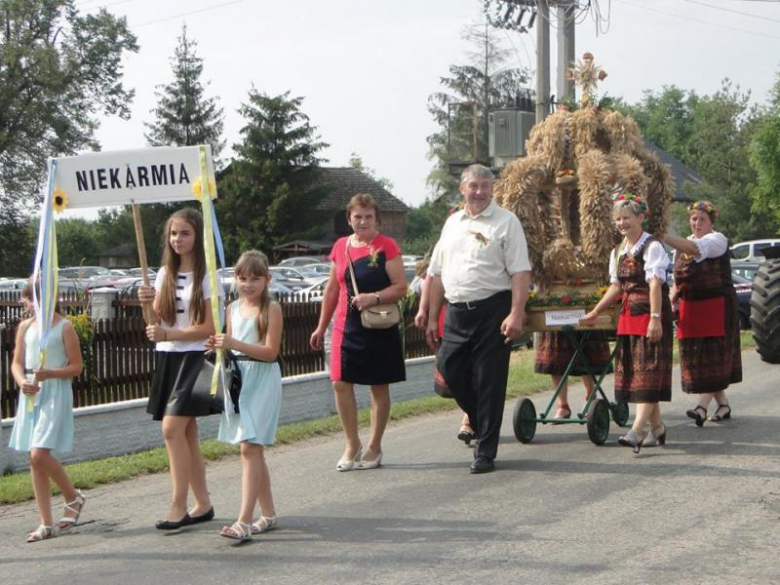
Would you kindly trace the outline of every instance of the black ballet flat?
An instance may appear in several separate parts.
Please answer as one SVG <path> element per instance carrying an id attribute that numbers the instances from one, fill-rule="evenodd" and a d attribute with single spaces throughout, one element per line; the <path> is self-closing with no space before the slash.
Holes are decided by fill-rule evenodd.
<path id="1" fill-rule="evenodd" d="M 697 406 L 692 409 L 686 411 L 686 415 L 690 418 L 694 420 L 697 426 L 702 427 L 704 423 L 707 419 L 707 410 L 701 406 Z M 698 411 L 704 412 L 703 417 Z"/>
<path id="2" fill-rule="evenodd" d="M 462 441 L 468 446 L 470 445 L 471 441 L 476 440 L 477 438 L 476 434 L 470 426 L 466 425 L 462 425 L 458 433 L 457 438 Z"/>
<path id="3" fill-rule="evenodd" d="M 156 529 L 161 530 L 176 530 L 191 523 L 191 519 L 190 514 L 186 513 L 180 520 L 176 521 L 162 520 L 156 522 Z"/>
<path id="4" fill-rule="evenodd" d="M 197 516 L 190 516 L 188 513 L 189 519 L 189 524 L 195 524 L 210 521 L 214 519 L 215 515 L 214 509 L 212 506 L 207 512 L 201 515 Z"/>

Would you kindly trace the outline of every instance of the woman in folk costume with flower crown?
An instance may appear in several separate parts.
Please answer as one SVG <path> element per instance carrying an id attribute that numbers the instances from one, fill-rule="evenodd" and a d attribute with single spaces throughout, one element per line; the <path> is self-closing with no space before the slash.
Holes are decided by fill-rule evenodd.
<path id="1" fill-rule="evenodd" d="M 700 428 L 707 419 L 707 412 L 713 397 L 718 405 L 709 420 L 716 421 L 731 419 L 731 409 L 724 390 L 731 384 L 742 381 L 742 369 L 737 297 L 733 284 L 728 241 L 726 237 L 713 229 L 718 213 L 717 207 L 707 201 L 698 201 L 689 207 L 691 234 L 687 239 L 667 236 L 664 242 L 676 249 L 674 263 L 674 283 L 670 296 L 672 303 L 679 301 L 679 315 L 677 333 L 679 344 L 682 385 L 683 392 L 699 395 L 698 404 L 686 412 Z"/>
<path id="2" fill-rule="evenodd" d="M 661 419 L 660 402 L 671 401 L 672 339 L 672 315 L 666 280 L 667 255 L 661 243 L 642 228 L 642 223 L 648 211 L 646 204 L 638 197 L 625 193 L 618 196 L 613 209 L 615 226 L 624 239 L 610 256 L 610 287 L 595 308 L 582 319 L 582 325 L 593 325 L 598 314 L 622 297 L 622 307 L 618 322 L 615 364 L 615 400 L 636 403 L 636 415 L 631 430 L 619 440 L 619 444 L 632 447 L 637 454 L 642 446 L 663 445 L 666 439 L 666 427 Z M 645 430 L 649 422 L 651 431 Z"/>

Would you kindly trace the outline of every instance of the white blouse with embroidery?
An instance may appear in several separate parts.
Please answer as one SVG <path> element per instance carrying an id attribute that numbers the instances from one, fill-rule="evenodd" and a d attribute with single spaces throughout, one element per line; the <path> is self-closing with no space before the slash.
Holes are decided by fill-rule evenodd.
<path id="1" fill-rule="evenodd" d="M 654 278 L 658 278 L 662 282 L 666 282 L 667 270 L 669 259 L 666 252 L 661 243 L 656 240 L 649 243 L 644 254 L 645 277 L 648 283 Z M 611 283 L 618 284 L 619 282 L 617 275 L 617 257 L 624 255 L 627 251 L 630 256 L 636 255 L 643 247 L 650 236 L 648 232 L 643 232 L 638 241 L 628 249 L 628 243 L 624 241 L 619 247 L 617 253 L 613 252 L 610 256 L 610 261 L 609 270 Z"/>

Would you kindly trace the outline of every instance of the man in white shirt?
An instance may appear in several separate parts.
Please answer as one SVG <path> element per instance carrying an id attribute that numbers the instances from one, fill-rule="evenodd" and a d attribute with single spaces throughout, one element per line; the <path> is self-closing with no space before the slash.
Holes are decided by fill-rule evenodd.
<path id="1" fill-rule="evenodd" d="M 429 267 L 431 293 L 426 334 L 427 343 L 434 349 L 437 344 L 437 319 L 444 296 L 449 303 L 445 321 L 443 339 L 437 355 L 437 365 L 460 407 L 468 414 L 478 440 L 470 473 L 486 473 L 494 470 L 505 400 L 511 342 L 521 336 L 530 281 L 530 265 L 524 233 L 518 218 L 512 213 L 499 207 L 492 199 L 493 173 L 483 165 L 472 165 L 463 171 L 459 188 L 464 197 L 464 208 L 450 216 L 443 228 Z"/>

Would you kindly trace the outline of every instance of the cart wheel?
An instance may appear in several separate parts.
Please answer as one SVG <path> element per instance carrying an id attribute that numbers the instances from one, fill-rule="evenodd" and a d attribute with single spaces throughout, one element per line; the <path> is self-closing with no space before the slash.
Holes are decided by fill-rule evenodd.
<path id="1" fill-rule="evenodd" d="M 628 421 L 629 417 L 629 408 L 628 403 L 624 402 L 617 402 L 611 404 L 612 415 L 612 419 L 617 425 L 621 427 L 625 427 Z"/>
<path id="2" fill-rule="evenodd" d="M 533 403 L 530 399 L 526 398 L 516 403 L 513 415 L 513 422 L 514 432 L 517 440 L 523 443 L 530 443 L 535 435 L 536 425 L 536 411 Z"/>
<path id="3" fill-rule="evenodd" d="M 589 438 L 595 445 L 601 445 L 605 443 L 609 435 L 610 417 L 610 411 L 608 403 L 604 399 L 599 399 L 592 404 L 587 418 L 587 429 Z"/>

